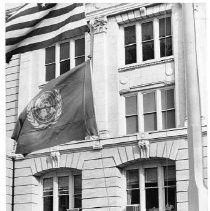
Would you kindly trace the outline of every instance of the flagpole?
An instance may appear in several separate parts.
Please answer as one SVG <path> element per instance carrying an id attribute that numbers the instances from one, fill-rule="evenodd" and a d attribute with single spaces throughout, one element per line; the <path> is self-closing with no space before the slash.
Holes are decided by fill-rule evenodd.
<path id="1" fill-rule="evenodd" d="M 91 65 L 93 68 L 93 60 L 94 46 L 94 29 L 91 23 L 90 22 L 89 20 L 88 25 L 90 32 L 90 55 L 89 53 L 88 57 L 91 61 Z"/>

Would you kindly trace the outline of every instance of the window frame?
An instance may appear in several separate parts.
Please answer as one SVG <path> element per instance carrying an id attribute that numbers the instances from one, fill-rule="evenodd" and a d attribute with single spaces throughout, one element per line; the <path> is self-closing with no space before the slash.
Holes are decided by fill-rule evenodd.
<path id="1" fill-rule="evenodd" d="M 58 211 L 59 201 L 58 181 L 58 178 L 68 176 L 69 178 L 69 209 L 73 209 L 74 207 L 74 176 L 80 174 L 82 174 L 83 173 L 79 171 L 63 170 L 54 170 L 45 174 L 40 177 L 40 198 L 40 210 L 44 211 L 42 210 L 44 209 L 43 202 L 43 180 L 49 178 L 53 178 L 53 211 Z M 83 207 L 79 208 L 77 209 L 83 209 L 81 208 Z"/>
<path id="2" fill-rule="evenodd" d="M 75 67 L 76 59 L 79 57 L 75 57 L 75 44 L 76 40 L 83 39 L 85 40 L 85 36 L 83 35 L 81 36 L 76 37 L 73 39 L 67 39 L 57 43 L 48 47 L 47 48 L 55 46 L 55 77 L 56 79 L 59 75 L 60 77 L 60 63 L 64 61 L 69 59 L 70 61 L 70 69 L 74 68 Z M 60 60 L 60 48 L 61 44 L 65 43 L 68 42 L 69 42 L 69 58 L 67 59 Z M 81 56 L 85 58 L 86 58 L 85 48 L 85 44 L 84 46 L 84 55 Z M 45 83 L 50 82 L 46 80 L 46 67 L 45 70 L 45 80 L 44 78 Z M 48 64 L 44 63 L 45 67 L 50 64 Z M 45 51 L 46 53 L 46 49 L 45 47 Z M 46 59 L 46 55 L 45 53 L 45 57 Z M 83 42 L 85 43 L 85 41 Z"/>
<path id="3" fill-rule="evenodd" d="M 127 204 L 127 171 L 130 170 L 138 169 L 139 171 L 139 186 L 140 194 L 139 192 L 140 202 L 140 210 L 146 210 L 146 194 L 145 179 L 146 181 L 145 169 L 150 168 L 157 168 L 157 182 L 158 194 L 159 210 L 165 210 L 165 187 L 164 183 L 165 179 L 164 174 L 164 168 L 167 166 L 174 166 L 176 173 L 176 169 L 175 162 L 168 160 L 167 162 L 163 161 L 157 159 L 152 161 L 150 160 L 144 161 L 128 166 L 123 169 L 124 185 L 124 193 L 123 198 L 125 203 L 124 204 L 125 207 L 129 206 L 133 206 Z M 138 206 L 137 204 L 133 204 L 134 206 Z"/>
<path id="4" fill-rule="evenodd" d="M 151 89 L 135 91 L 135 92 L 123 95 L 125 97 L 124 98 L 136 95 L 137 97 L 137 111 L 138 123 L 137 121 L 138 128 L 138 132 L 135 133 L 139 133 L 150 132 L 165 130 L 169 130 L 173 129 L 177 127 L 176 115 L 176 111 L 175 86 L 173 85 L 171 86 L 165 86 L 153 88 Z M 162 115 L 165 110 L 162 110 L 161 91 L 164 90 L 169 90 L 172 89 L 174 90 L 174 108 L 171 110 L 174 110 L 175 114 L 175 127 L 173 128 L 164 129 L 163 124 Z M 151 92 L 155 92 L 155 96 L 156 112 L 155 110 L 156 116 L 156 130 L 146 131 L 145 132 L 144 117 L 143 99 L 143 95 Z M 131 135 L 127 133 L 127 122 L 126 113 L 124 113 L 125 127 L 125 134 L 127 135 Z M 126 104 L 124 104 L 125 108 L 125 112 L 126 110 Z M 170 111 L 170 109 L 167 110 Z"/>
<path id="5" fill-rule="evenodd" d="M 123 53 L 120 54 L 119 62 L 120 66 L 128 66 L 137 64 L 142 63 L 147 63 L 166 58 L 173 58 L 173 52 L 174 54 L 173 45 L 173 35 L 172 18 L 172 14 L 170 13 L 171 14 L 167 14 L 156 16 L 157 17 L 152 17 L 134 22 L 127 23 L 120 26 L 121 39 L 120 44 L 121 45 L 120 49 Z M 171 34 L 170 36 L 172 40 L 172 55 L 161 57 L 160 54 L 160 46 L 159 27 L 159 19 L 166 18 L 167 18 L 170 17 L 171 19 Z M 125 50 L 124 38 L 125 40 L 124 32 L 124 28 L 133 25 L 137 26 L 136 27 L 136 63 L 125 64 L 125 59 L 126 61 L 125 54 Z M 142 35 L 142 24 L 146 23 L 148 22 L 152 22 L 153 24 L 153 39 L 152 39 L 154 43 L 154 58 L 143 61 L 143 54 Z"/>

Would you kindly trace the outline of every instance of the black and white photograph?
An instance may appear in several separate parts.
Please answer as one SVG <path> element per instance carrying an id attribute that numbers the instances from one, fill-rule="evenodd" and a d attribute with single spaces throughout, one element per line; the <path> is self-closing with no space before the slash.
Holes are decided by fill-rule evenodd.
<path id="1" fill-rule="evenodd" d="M 4 116 L 5 120 L 2 136 L 5 143 L 5 153 L 2 157 L 5 183 L 5 191 L 1 194 L 5 199 L 4 206 L 6 211 L 208 211 L 208 146 L 207 132 L 208 112 L 207 63 L 209 58 L 207 54 L 207 15 L 207 2 L 160 2 L 140 1 L 86 2 L 78 1 L 57 2 L 5 2 L 3 26 L 4 34 L 3 43 L 4 51 L 2 61 L 5 66 L 2 77 L 5 88 Z"/>

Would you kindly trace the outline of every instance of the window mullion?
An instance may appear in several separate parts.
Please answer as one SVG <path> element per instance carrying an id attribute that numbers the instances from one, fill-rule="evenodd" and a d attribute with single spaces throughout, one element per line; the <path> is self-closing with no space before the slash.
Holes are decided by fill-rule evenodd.
<path id="1" fill-rule="evenodd" d="M 160 57 L 160 49 L 159 34 L 159 19 L 157 18 L 155 18 L 153 22 L 153 26 L 154 30 L 153 29 L 154 37 L 154 55 L 155 59 L 159 59 Z"/>
<path id="2" fill-rule="evenodd" d="M 156 104 L 157 118 L 157 130 L 161 130 L 162 128 L 162 119 L 161 104 L 161 92 L 158 88 L 156 91 Z"/>
<path id="3" fill-rule="evenodd" d="M 58 180 L 57 176 L 55 177 L 53 177 L 53 211 L 58 211 Z"/>
<path id="4" fill-rule="evenodd" d="M 160 163 L 159 165 L 158 163 L 158 189 L 159 205 L 159 209 L 160 211 L 164 211 L 165 209 L 165 199 L 164 194 L 165 196 L 164 191 L 164 173 L 163 168 Z"/>
<path id="5" fill-rule="evenodd" d="M 56 68 L 55 73 L 55 77 L 58 77 L 60 74 L 60 45 L 57 43 L 55 46 L 55 70 Z"/>
<path id="6" fill-rule="evenodd" d="M 137 131 L 141 132 L 144 132 L 144 124 L 143 109 L 143 95 L 140 91 L 137 96 L 137 102 L 138 108 L 137 106 L 138 110 L 138 128 L 139 130 Z"/>
<path id="7" fill-rule="evenodd" d="M 139 169 L 139 179 L 140 195 L 140 210 L 142 211 L 146 211 L 146 206 L 145 191 L 145 180 L 144 169 L 142 165 L 143 164 L 140 164 Z"/>
<path id="8" fill-rule="evenodd" d="M 141 26 L 140 22 L 137 22 L 136 25 L 136 44 L 137 58 L 137 62 L 142 62 L 142 46 L 141 42 L 142 38 L 141 33 Z"/>
<path id="9" fill-rule="evenodd" d="M 75 66 L 75 40 L 71 39 L 70 42 L 70 68 L 76 67 Z"/>
<path id="10" fill-rule="evenodd" d="M 74 208 L 74 177 L 72 172 L 69 178 L 69 209 L 72 208 Z"/>

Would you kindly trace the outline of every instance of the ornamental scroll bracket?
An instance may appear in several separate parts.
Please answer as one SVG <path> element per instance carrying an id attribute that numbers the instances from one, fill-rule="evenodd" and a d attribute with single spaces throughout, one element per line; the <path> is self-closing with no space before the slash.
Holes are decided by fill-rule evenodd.
<path id="1" fill-rule="evenodd" d="M 59 168 L 60 166 L 60 152 L 58 151 L 52 151 L 49 156 L 47 160 L 47 162 L 51 163 L 52 164 L 52 168 Z"/>
<path id="2" fill-rule="evenodd" d="M 89 140 L 93 142 L 92 143 L 93 150 L 101 150 L 103 147 L 100 141 L 99 136 L 89 136 L 85 138 L 87 139 L 85 140 Z"/>
<path id="3" fill-rule="evenodd" d="M 102 17 L 97 17 L 93 19 L 92 18 L 89 22 L 89 25 L 92 27 L 94 34 L 105 32 L 106 32 L 107 28 L 107 25 L 108 21 L 106 16 L 100 16 Z"/>
<path id="4" fill-rule="evenodd" d="M 138 146 L 140 151 L 140 154 L 141 158 L 149 158 L 149 152 L 150 144 L 148 139 L 149 139 L 148 133 L 142 133 L 140 138 L 138 142 Z"/>

